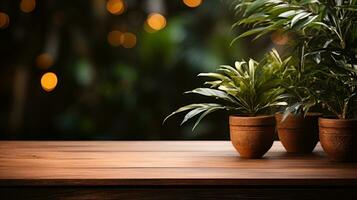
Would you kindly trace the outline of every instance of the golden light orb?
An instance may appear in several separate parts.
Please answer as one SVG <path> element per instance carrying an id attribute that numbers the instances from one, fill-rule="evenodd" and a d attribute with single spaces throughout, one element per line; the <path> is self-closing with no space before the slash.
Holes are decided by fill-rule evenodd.
<path id="1" fill-rule="evenodd" d="M 107 38 L 108 43 L 112 46 L 117 47 L 121 45 L 121 37 L 123 34 L 122 32 L 115 30 L 110 32 L 109 31 Z"/>
<path id="2" fill-rule="evenodd" d="M 108 0 L 106 6 L 106 7 L 108 11 L 109 12 L 114 15 L 118 15 L 122 14 L 125 10 L 125 6 L 126 6 L 123 0 Z"/>
<path id="3" fill-rule="evenodd" d="M 36 0 L 21 0 L 20 5 L 20 9 L 22 12 L 29 13 L 33 11 L 36 7 Z"/>
<path id="4" fill-rule="evenodd" d="M 183 3 L 187 6 L 191 8 L 194 8 L 200 6 L 202 4 L 202 0 L 183 0 Z"/>
<path id="5" fill-rule="evenodd" d="M 153 29 L 146 23 L 144 23 L 143 28 L 146 32 L 151 33 L 153 33 L 157 31 Z"/>
<path id="6" fill-rule="evenodd" d="M 271 38 L 271 39 L 274 44 L 282 46 L 287 44 L 289 40 L 289 38 L 288 34 L 284 33 L 283 33 L 280 31 L 276 31 L 272 33 Z"/>
<path id="7" fill-rule="evenodd" d="M 156 31 L 163 29 L 166 25 L 166 18 L 162 15 L 158 13 L 153 13 L 149 15 L 146 22 L 147 22 L 147 25 L 152 29 Z"/>
<path id="8" fill-rule="evenodd" d="M 53 56 L 48 53 L 43 53 L 39 55 L 38 55 L 36 59 L 36 63 L 37 67 L 39 67 L 41 69 L 47 69 L 53 65 L 54 61 Z"/>
<path id="9" fill-rule="evenodd" d="M 0 12 L 0 29 L 4 29 L 8 27 L 10 20 L 9 21 L 9 16 L 5 13 L 4 12 Z"/>
<path id="10" fill-rule="evenodd" d="M 137 41 L 137 38 L 135 34 L 128 32 L 121 34 L 121 45 L 125 48 L 132 48 L 136 45 Z"/>
<path id="11" fill-rule="evenodd" d="M 43 89 L 47 92 L 52 92 L 50 91 L 54 90 L 57 85 L 58 81 L 56 74 L 52 72 L 48 72 L 44 74 L 41 78 L 41 85 Z"/>

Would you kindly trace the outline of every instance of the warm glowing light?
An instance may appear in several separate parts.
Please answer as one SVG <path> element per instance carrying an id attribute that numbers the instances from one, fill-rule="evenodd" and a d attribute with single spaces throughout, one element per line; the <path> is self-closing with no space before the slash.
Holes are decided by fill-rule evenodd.
<path id="1" fill-rule="evenodd" d="M 121 43 L 124 48 L 132 48 L 136 45 L 137 41 L 136 35 L 132 33 L 128 32 L 127 32 L 123 34 L 122 33 L 121 39 Z"/>
<path id="2" fill-rule="evenodd" d="M 202 2 L 202 0 L 183 0 L 183 3 L 187 6 L 192 8 L 200 6 Z"/>
<path id="3" fill-rule="evenodd" d="M 120 46 L 121 42 L 121 38 L 122 34 L 120 31 L 115 30 L 110 32 L 109 33 L 107 37 L 107 40 L 110 45 L 115 47 Z"/>
<path id="4" fill-rule="evenodd" d="M 117 15 L 118 15 L 122 14 L 125 10 L 125 2 L 124 4 L 123 0 L 109 0 L 106 5 L 107 10 L 112 14 Z"/>
<path id="5" fill-rule="evenodd" d="M 0 12 L 0 29 L 4 29 L 8 27 L 9 23 L 9 17 L 6 13 L 2 12 Z"/>
<path id="6" fill-rule="evenodd" d="M 163 29 L 166 25 L 166 18 L 162 15 L 158 13 L 153 13 L 149 15 L 147 19 L 147 23 L 150 28 L 157 31 Z"/>
<path id="7" fill-rule="evenodd" d="M 48 53 L 43 53 L 38 56 L 37 56 L 36 60 L 36 64 L 39 68 L 43 69 L 47 69 L 53 65 L 54 61 L 53 57 Z"/>
<path id="8" fill-rule="evenodd" d="M 153 29 L 146 23 L 144 23 L 143 27 L 146 32 L 151 33 L 153 33 L 157 31 Z"/>
<path id="9" fill-rule="evenodd" d="M 286 45 L 288 43 L 289 39 L 288 35 L 284 33 L 283 33 L 280 31 L 274 31 L 276 32 L 272 33 L 271 38 L 272 42 L 277 45 Z"/>
<path id="10" fill-rule="evenodd" d="M 36 0 L 21 0 L 20 5 L 20 10 L 26 13 L 30 13 L 31 12 L 35 9 L 36 5 Z"/>
<path id="11" fill-rule="evenodd" d="M 56 74 L 52 72 L 48 72 L 44 74 L 41 78 L 41 85 L 43 89 L 47 92 L 49 92 L 55 89 L 56 85 L 57 85 L 58 81 Z"/>

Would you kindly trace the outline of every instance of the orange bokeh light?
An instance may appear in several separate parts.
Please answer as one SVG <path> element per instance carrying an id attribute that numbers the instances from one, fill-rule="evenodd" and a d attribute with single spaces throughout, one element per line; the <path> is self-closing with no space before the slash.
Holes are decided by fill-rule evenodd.
<path id="1" fill-rule="evenodd" d="M 41 78 L 41 85 L 43 89 L 47 92 L 49 92 L 53 90 L 54 90 L 57 85 L 58 81 L 56 74 L 52 72 L 48 72 L 44 74 Z"/>
<path id="2" fill-rule="evenodd" d="M 110 32 L 109 31 L 107 38 L 108 43 L 112 46 L 116 47 L 121 45 L 121 38 L 123 34 L 122 33 L 122 32 L 115 30 Z"/>
<path id="3" fill-rule="evenodd" d="M 10 19 L 9 21 L 9 16 L 5 13 L 4 12 L 0 12 L 0 29 L 4 29 L 8 27 L 9 23 Z"/>
<path id="4" fill-rule="evenodd" d="M 202 2 L 202 0 L 183 0 L 183 3 L 187 6 L 192 8 L 200 6 Z"/>
<path id="5" fill-rule="evenodd" d="M 21 0 L 20 5 L 20 10 L 26 13 L 30 13 L 31 12 L 35 9 L 36 5 L 36 0 Z"/>
<path id="6" fill-rule="evenodd" d="M 109 0 L 106 5 L 106 7 L 108 11 L 109 12 L 114 15 L 118 15 L 122 14 L 125 10 L 125 2 L 124 4 L 123 0 Z"/>
<path id="7" fill-rule="evenodd" d="M 128 32 L 127 32 L 121 35 L 121 45 L 125 48 L 132 48 L 136 45 L 137 41 L 137 38 L 135 34 Z"/>
<path id="8" fill-rule="evenodd" d="M 158 13 L 153 13 L 149 15 L 147 19 L 147 25 L 152 29 L 156 31 L 163 29 L 166 25 L 166 18 L 162 15 Z"/>

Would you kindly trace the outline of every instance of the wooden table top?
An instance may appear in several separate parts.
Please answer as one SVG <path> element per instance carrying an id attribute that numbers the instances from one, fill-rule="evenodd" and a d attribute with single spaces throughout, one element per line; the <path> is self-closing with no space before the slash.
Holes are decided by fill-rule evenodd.
<path id="1" fill-rule="evenodd" d="M 0 186 L 39 185 L 103 186 L 110 185 L 253 185 L 357 185 L 357 163 L 338 163 L 329 161 L 318 144 L 313 154 L 304 156 L 298 155 L 291 155 L 285 152 L 280 142 L 275 142 L 273 146 L 263 159 L 241 159 L 229 141 L 1 141 L 0 146 Z"/>

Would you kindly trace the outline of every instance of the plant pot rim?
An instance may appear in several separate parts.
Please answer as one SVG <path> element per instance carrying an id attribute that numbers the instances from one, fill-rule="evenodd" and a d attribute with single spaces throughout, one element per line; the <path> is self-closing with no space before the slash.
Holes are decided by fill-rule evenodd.
<path id="1" fill-rule="evenodd" d="M 241 115 L 231 115 L 228 117 L 239 118 L 267 118 L 274 117 L 274 115 L 272 114 L 270 115 L 259 115 L 255 116 Z"/>
<path id="2" fill-rule="evenodd" d="M 316 112 L 308 112 L 305 117 L 321 117 L 324 115 L 322 113 Z M 276 112 L 275 115 L 278 116 L 282 116 L 283 114 L 283 112 Z M 294 115 L 288 115 L 290 116 L 294 116 Z M 295 117 L 299 117 L 297 116 L 295 116 Z"/>
<path id="3" fill-rule="evenodd" d="M 356 127 L 357 129 L 357 119 L 344 119 L 330 118 L 320 117 L 319 120 L 319 126 L 322 127 L 338 128 L 339 127 Z"/>
<path id="4" fill-rule="evenodd" d="M 326 121 L 357 121 L 357 118 L 349 119 L 344 119 L 334 118 L 324 117 L 320 117 L 319 120 Z"/>
<path id="5" fill-rule="evenodd" d="M 263 115 L 250 117 L 248 116 L 244 116 L 230 115 L 229 118 L 229 124 L 235 126 L 274 126 L 275 124 L 275 119 L 274 115 Z"/>

